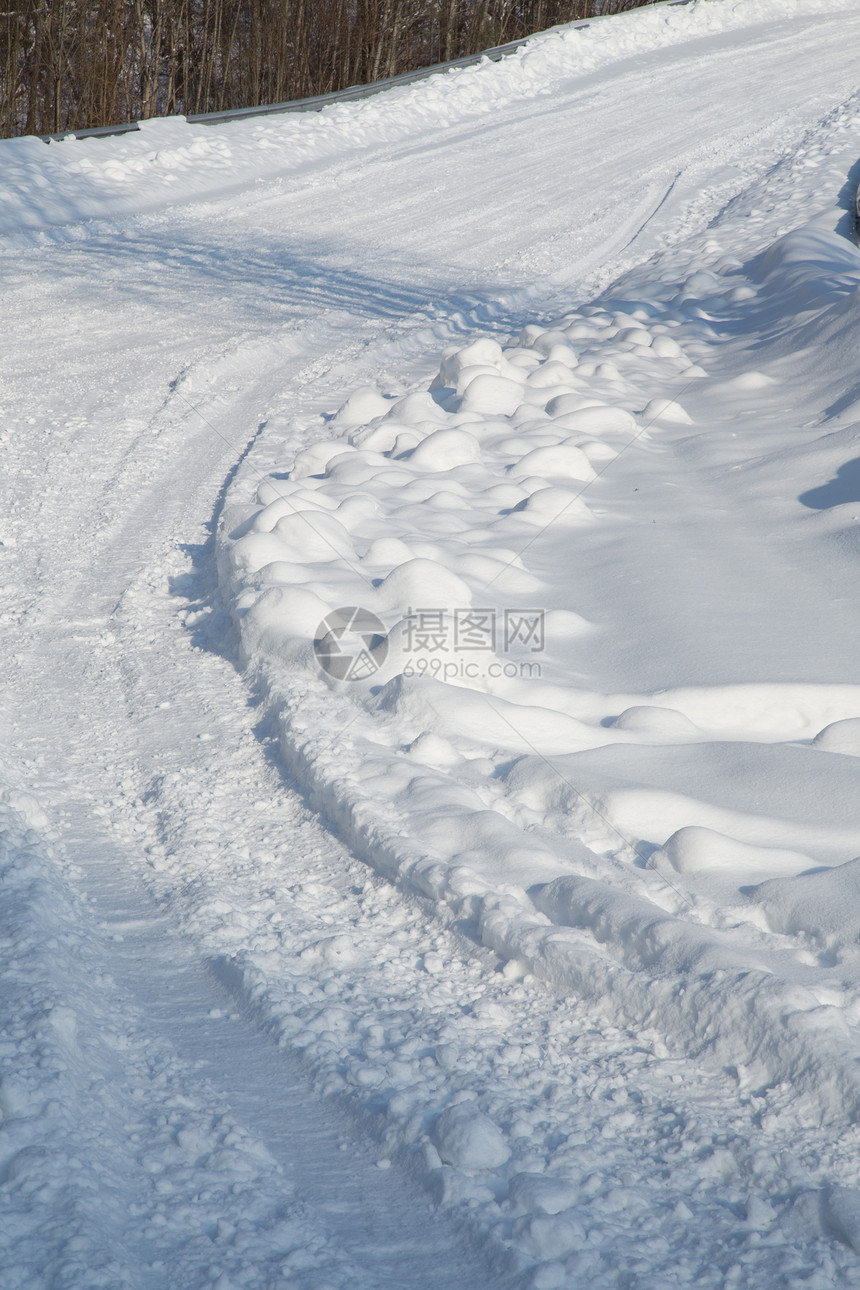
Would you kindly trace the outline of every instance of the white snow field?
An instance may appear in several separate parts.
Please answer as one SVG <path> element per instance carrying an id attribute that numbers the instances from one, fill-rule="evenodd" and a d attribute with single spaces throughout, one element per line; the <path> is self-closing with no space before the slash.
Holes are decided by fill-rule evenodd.
<path id="1" fill-rule="evenodd" d="M 172 119 L 114 139 L 0 142 L 0 272 L 2 276 L 0 595 L 4 685 L 0 702 L 0 1285 L 5 1290 L 553 1290 L 700 1287 L 811 1290 L 860 1284 L 860 617 L 856 593 L 860 538 L 860 259 L 851 212 L 860 169 L 859 9 L 846 0 L 694 0 L 539 36 L 513 56 L 317 113 L 194 127 Z"/>

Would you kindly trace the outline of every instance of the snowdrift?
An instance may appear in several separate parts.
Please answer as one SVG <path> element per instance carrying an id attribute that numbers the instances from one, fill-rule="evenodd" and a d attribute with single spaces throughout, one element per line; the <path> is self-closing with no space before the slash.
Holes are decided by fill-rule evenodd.
<path id="1" fill-rule="evenodd" d="M 228 507 L 220 531 L 222 587 L 233 608 L 248 671 L 266 686 L 279 722 L 284 760 L 311 800 L 357 851 L 394 881 L 442 904 L 504 958 L 522 960 L 560 992 L 592 998 L 619 1021 L 659 1026 L 671 1044 L 745 1066 L 762 1085 L 784 1082 L 816 1099 L 825 1115 L 854 1118 L 860 1109 L 855 1040 L 842 1010 L 831 1006 L 830 966 L 855 974 L 858 926 L 853 897 L 860 840 L 860 800 L 855 791 L 860 685 L 799 676 L 784 681 L 736 679 L 648 692 L 597 692 L 578 679 L 607 632 L 571 597 L 570 565 L 591 553 L 607 499 L 600 483 L 641 455 L 727 444 L 744 416 L 744 474 L 762 483 L 768 453 L 771 490 L 814 451 L 843 458 L 857 427 L 788 434 L 789 448 L 768 424 L 785 396 L 786 356 L 815 356 L 819 374 L 806 401 L 851 390 L 860 310 L 860 253 L 839 236 L 815 225 L 788 234 L 745 266 L 726 254 L 684 279 L 621 284 L 611 296 L 526 330 L 507 347 L 483 338 L 445 352 L 431 386 L 394 400 L 367 388 L 355 392 L 329 423 L 330 435 L 259 486 L 256 505 Z M 744 331 L 761 335 L 755 367 L 710 380 L 705 368 L 730 363 Z M 789 524 L 793 535 L 808 517 L 796 499 Z M 375 630 L 347 611 L 359 606 Z"/>

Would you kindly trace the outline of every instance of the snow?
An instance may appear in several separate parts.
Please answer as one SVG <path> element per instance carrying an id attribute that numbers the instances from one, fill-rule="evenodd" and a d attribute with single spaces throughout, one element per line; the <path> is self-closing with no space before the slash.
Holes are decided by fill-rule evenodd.
<path id="1" fill-rule="evenodd" d="M 437 1150 L 441 1161 L 469 1172 L 477 1172 L 497 1169 L 504 1165 L 510 1157 L 510 1151 L 499 1128 L 470 1102 L 460 1102 L 446 1108 L 435 1121 L 429 1138 Z"/>
<path id="2" fill-rule="evenodd" d="M 140 121 L 138 132 L 112 139 L 66 137 L 46 145 L 31 138 L 4 141 L 1 233 L 73 225 L 82 219 L 107 218 L 228 191 L 240 192 L 262 177 L 293 176 L 367 145 L 383 146 L 414 138 L 422 129 L 436 132 L 510 108 L 512 102 L 550 97 L 576 76 L 583 78 L 626 58 L 709 35 L 782 20 L 796 12 L 806 15 L 851 12 L 851 0 L 727 0 L 722 4 L 699 0 L 688 14 L 666 6 L 626 16 L 624 22 L 555 29 L 536 38 L 498 64 L 457 69 L 361 102 L 331 105 L 319 113 L 293 114 L 281 120 L 261 117 L 210 126 L 189 124 L 181 117 Z"/>
<path id="3" fill-rule="evenodd" d="M 808 1013 L 822 995 L 816 972 L 785 964 L 786 948 L 762 940 L 763 929 L 822 939 L 803 883 L 828 887 L 856 851 L 859 825 L 852 764 L 826 765 L 814 750 L 850 750 L 860 690 L 805 669 L 808 633 L 795 642 L 781 625 L 770 655 L 793 680 L 775 681 L 744 660 L 745 641 L 773 641 L 773 598 L 758 596 L 769 621 L 750 627 L 751 604 L 737 627 L 716 614 L 697 643 L 702 686 L 617 694 L 641 676 L 641 660 L 613 659 L 610 694 L 570 685 L 570 648 L 535 604 L 570 613 L 570 570 L 560 543 L 578 542 L 583 567 L 606 540 L 598 531 L 607 492 L 588 486 L 599 477 L 571 429 L 613 447 L 610 501 L 626 528 L 622 505 L 649 475 L 640 450 L 704 458 L 706 485 L 713 458 L 755 475 L 769 459 L 778 427 L 782 476 L 769 486 L 784 494 L 791 460 L 809 456 L 807 429 L 820 421 L 822 402 L 852 382 L 852 299 L 860 287 L 860 256 L 828 227 L 839 219 L 838 208 L 781 237 L 745 268 L 726 253 L 720 224 L 694 245 L 695 260 L 713 267 L 677 278 L 690 248 L 651 261 L 645 291 L 637 270 L 604 299 L 521 334 L 507 351 L 490 339 L 445 353 L 428 402 L 415 396 L 365 406 L 364 425 L 347 402 L 352 451 L 338 456 L 330 442 L 302 452 L 297 473 L 278 471 L 278 498 L 249 520 L 286 544 L 264 546 L 249 565 L 249 536 L 234 537 L 229 507 L 222 518 L 224 589 L 233 597 L 247 665 L 268 674 L 280 708 L 282 750 L 294 774 L 360 853 L 399 881 L 477 921 L 486 944 L 581 993 L 583 968 L 557 955 L 557 925 L 588 931 L 624 969 L 600 994 L 621 1022 L 644 1021 L 641 984 L 626 973 L 650 970 L 649 994 L 676 975 L 718 974 L 711 1005 L 696 991 L 673 1032 L 673 1042 L 697 1052 L 717 1009 L 724 1008 L 718 1044 L 775 1083 L 785 1081 L 852 1117 L 857 1096 L 843 1062 L 827 1079 L 809 1043 Z M 314 625 L 340 604 L 363 604 L 388 639 L 359 671 L 319 674 Z M 784 998 L 784 1034 L 763 1053 L 758 1023 L 724 1005 L 727 972 L 741 983 L 751 971 L 770 978 L 761 992 L 764 1013 Z M 830 360 L 818 403 L 804 371 L 801 389 L 785 378 L 785 355 L 826 347 Z M 335 702 L 351 704 L 347 740 L 332 751 L 325 685 L 340 681 Z M 648 573 L 671 579 L 691 524 L 683 519 Z M 594 622 L 575 648 L 580 657 L 607 650 L 608 627 Z M 720 527 L 695 508 L 695 543 L 724 548 Z M 733 645 L 734 682 L 707 675 L 711 655 L 721 668 L 728 642 Z M 411 429 L 416 446 L 377 437 L 391 419 Z M 797 504 L 774 544 L 777 554 L 805 517 Z M 475 358 L 525 375 L 519 383 L 476 369 Z M 784 420 L 785 401 L 804 412 L 791 446 Z M 666 679 L 674 642 L 663 633 L 656 658 Z M 756 362 L 776 371 L 746 370 L 749 334 L 759 337 Z M 795 882 L 802 884 L 797 900 L 765 894 Z M 679 387 L 691 411 L 653 391 Z M 265 516 L 292 504 L 294 511 L 270 528 Z M 837 865 L 827 875 L 804 876 L 815 864 Z M 672 329 L 671 344 L 658 353 L 651 344 Z M 833 1043 L 842 1046 L 841 1018 L 833 1016 Z M 830 1027 L 822 1018 L 815 1039 L 822 1049 Z M 414 748 L 435 739 L 416 769 Z M 695 412 L 710 432 L 701 449 Z M 614 365 L 609 379 L 596 373 L 607 359 Z M 316 734 L 301 715 L 317 711 Z M 324 469 L 308 475 L 309 452 Z M 851 904 L 837 886 L 836 908 Z"/>
<path id="4" fill-rule="evenodd" d="M 838 1286 L 858 1283 L 857 1081 L 860 680 L 855 643 L 858 254 L 849 217 L 860 146 L 855 7 L 835 0 L 712 1 L 650 9 L 534 40 L 514 57 L 310 115 L 204 127 L 168 120 L 115 139 L 0 144 L 7 360 L 0 375 L 2 626 L 7 675 L 0 706 L 2 976 L 8 1021 L 0 1082 L 4 1286 L 531 1286 Z"/>
<path id="5" fill-rule="evenodd" d="M 114 930 L 109 938 L 73 893 L 44 831 L 47 821 L 34 800 L 21 792 L 4 791 L 2 812 L 3 962 L 4 1004 L 9 1016 L 3 1041 L 4 1072 L 0 1086 L 4 1252 L 3 1277 L 5 1286 L 112 1286 L 199 1282 L 204 1269 L 213 1283 L 229 1286 L 241 1268 L 257 1265 L 265 1276 L 294 1275 L 300 1284 L 320 1284 L 318 1273 L 361 1277 L 360 1270 L 332 1252 L 324 1227 L 291 1196 L 293 1188 L 263 1142 L 234 1120 L 229 1108 L 200 1074 L 178 1060 L 173 1046 L 144 1029 L 128 988 L 117 998 L 117 960 L 107 945 L 127 935 Z M 148 973 L 158 979 L 151 940 L 147 947 Z M 174 958 L 170 976 L 181 981 L 181 969 Z M 149 1273 L 140 1278 L 139 1259 Z M 150 1262 L 157 1247 L 162 1259 Z"/>

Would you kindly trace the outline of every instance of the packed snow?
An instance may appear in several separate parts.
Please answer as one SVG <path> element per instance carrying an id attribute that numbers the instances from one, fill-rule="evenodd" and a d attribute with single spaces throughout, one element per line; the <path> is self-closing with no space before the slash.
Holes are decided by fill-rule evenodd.
<path id="1" fill-rule="evenodd" d="M 860 662 L 857 653 L 860 260 L 852 212 L 860 162 L 856 8 L 842 0 L 696 0 L 537 37 L 514 56 L 315 114 L 192 127 L 175 119 L 118 138 L 0 143 L 0 247 L 7 323 L 0 386 L 0 615 L 7 663 L 0 724 L 0 958 L 6 1013 L 0 1093 L 1 1282 L 10 1287 L 416 1287 L 829 1287 L 860 1284 L 858 1020 L 860 1016 Z"/>

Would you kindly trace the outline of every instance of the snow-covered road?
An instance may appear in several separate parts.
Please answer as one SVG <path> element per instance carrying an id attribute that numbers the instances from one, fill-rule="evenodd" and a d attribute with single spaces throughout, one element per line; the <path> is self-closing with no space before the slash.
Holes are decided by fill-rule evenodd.
<path id="1" fill-rule="evenodd" d="M 0 961 L 8 1022 L 0 1051 L 0 1263 L 3 1287 L 482 1287 L 834 1286 L 860 1283 L 856 1031 L 860 1009 L 854 857 L 860 853 L 856 549 L 856 327 L 860 256 L 846 236 L 860 150 L 856 7 L 838 0 L 712 0 L 634 14 L 535 42 L 512 58 L 311 116 L 202 127 L 167 121 L 115 140 L 0 143 L 0 260 L 4 325 L 0 395 L 0 606 L 5 682 L 0 700 Z M 502 615 L 544 608 L 543 671 L 474 680 L 446 634 L 475 605 Z M 326 683 L 310 647 L 320 617 L 346 603 L 378 612 L 392 652 L 367 683 Z M 411 657 L 406 624 L 416 610 L 434 614 L 443 674 Z"/>

